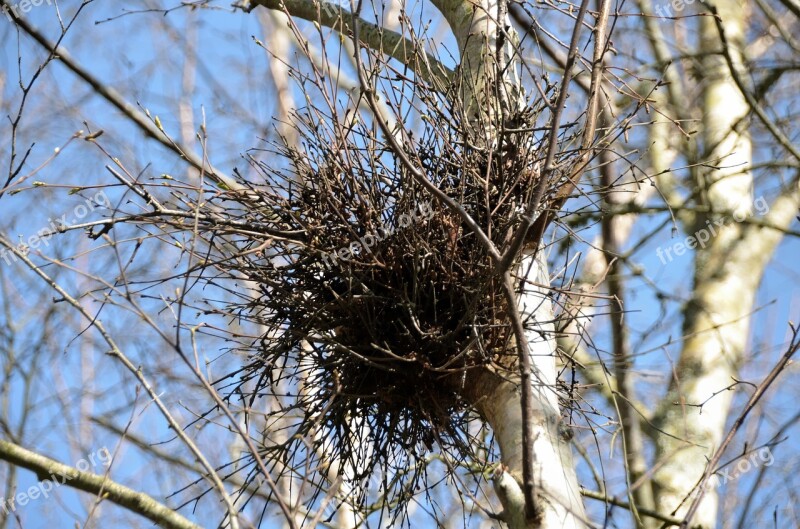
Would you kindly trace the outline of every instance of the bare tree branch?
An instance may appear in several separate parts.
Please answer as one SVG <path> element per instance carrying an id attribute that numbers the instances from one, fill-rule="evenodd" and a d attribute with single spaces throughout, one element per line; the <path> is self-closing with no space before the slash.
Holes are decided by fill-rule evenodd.
<path id="1" fill-rule="evenodd" d="M 434 56 L 421 50 L 418 42 L 411 41 L 395 31 L 380 26 L 355 16 L 348 10 L 334 3 L 323 0 L 316 2 L 309 0 L 246 0 L 240 5 L 248 12 L 258 6 L 285 12 L 291 16 L 314 22 L 337 31 L 348 38 L 353 30 L 350 25 L 355 24 L 355 30 L 362 42 L 375 51 L 384 53 L 409 67 L 423 80 L 431 84 L 437 90 L 446 89 L 454 77 L 454 72 L 445 66 Z"/>
<path id="2" fill-rule="evenodd" d="M 706 470 L 697 486 L 698 492 L 691 503 L 680 526 L 683 529 L 688 527 L 707 489 L 706 484 L 715 470 L 724 452 L 733 440 L 734 436 L 743 424 L 745 419 L 780 374 L 784 370 L 800 347 L 800 332 L 792 325 L 792 337 L 787 350 L 770 372 L 756 389 L 748 401 L 743 410 L 734 422 L 725 438 L 706 465 Z"/>
<path id="3" fill-rule="evenodd" d="M 200 529 L 200 527 L 186 519 L 171 508 L 161 504 L 148 495 L 134 490 L 113 481 L 106 476 L 82 471 L 36 453 L 5 440 L 0 439 L 0 459 L 34 472 L 40 481 L 55 481 L 66 486 L 96 495 L 99 501 L 107 500 L 142 516 L 167 529 Z"/>
<path id="4" fill-rule="evenodd" d="M 154 139 L 171 151 L 187 161 L 191 166 L 218 184 L 228 189 L 241 189 L 241 185 L 219 170 L 212 167 L 210 163 L 201 156 L 197 155 L 189 148 L 171 138 L 149 117 L 135 106 L 128 102 L 119 92 L 101 81 L 86 69 L 62 46 L 57 47 L 53 44 L 39 31 L 23 18 L 19 17 L 14 19 L 15 24 L 50 53 L 54 54 L 67 68 L 91 86 L 94 91 L 121 112 L 149 137 Z M 5 0 L 0 0 L 0 7 L 8 5 Z"/>

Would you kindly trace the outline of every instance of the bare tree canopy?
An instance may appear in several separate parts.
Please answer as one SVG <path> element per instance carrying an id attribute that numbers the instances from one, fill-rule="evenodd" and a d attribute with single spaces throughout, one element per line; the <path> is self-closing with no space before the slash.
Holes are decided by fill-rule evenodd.
<path id="1" fill-rule="evenodd" d="M 1 527 L 105 526 L 191 528 L 505 527 L 520 529 L 797 527 L 799 384 L 794 356 L 800 344 L 796 261 L 800 255 L 800 153 L 797 88 L 800 77 L 800 4 L 793 0 L 515 2 L 506 0 L 363 1 L 269 0 L 114 3 L 0 0 L 2 48 L 0 162 L 0 519 Z"/>

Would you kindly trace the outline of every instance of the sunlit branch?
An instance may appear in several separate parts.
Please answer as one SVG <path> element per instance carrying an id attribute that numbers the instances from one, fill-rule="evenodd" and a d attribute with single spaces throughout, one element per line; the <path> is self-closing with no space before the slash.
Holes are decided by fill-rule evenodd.
<path id="1" fill-rule="evenodd" d="M 454 76 L 453 71 L 447 68 L 435 57 L 420 49 L 420 45 L 391 30 L 387 29 L 358 17 L 354 17 L 351 12 L 334 3 L 325 1 L 313 2 L 309 0 L 255 0 L 243 2 L 240 6 L 249 11 L 258 6 L 285 12 L 291 16 L 314 22 L 337 31 L 348 37 L 352 34 L 351 24 L 356 21 L 358 38 L 374 51 L 384 53 L 409 67 L 423 80 L 439 90 L 446 89 Z"/>
<path id="2" fill-rule="evenodd" d="M 82 471 L 26 449 L 8 441 L 0 439 L 0 459 L 34 472 L 42 482 L 49 481 L 52 487 L 54 481 L 65 486 L 91 493 L 102 499 L 123 507 L 148 519 L 161 527 L 172 529 L 201 529 L 198 525 L 191 522 L 172 509 L 158 502 L 150 496 L 136 491 L 113 481 L 106 476 Z"/>

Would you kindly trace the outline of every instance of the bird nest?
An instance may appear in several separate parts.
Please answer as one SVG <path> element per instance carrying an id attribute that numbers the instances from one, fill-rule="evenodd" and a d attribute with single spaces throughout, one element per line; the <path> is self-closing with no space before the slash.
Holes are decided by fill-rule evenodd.
<path id="1" fill-rule="evenodd" d="M 248 192 L 222 193 L 226 212 L 246 225 L 270 227 L 263 236 L 237 240 L 238 255 L 224 264 L 256 290 L 232 310 L 266 330 L 249 352 L 251 361 L 231 384 L 253 396 L 275 393 L 279 384 L 296 399 L 286 409 L 301 413 L 289 442 L 273 447 L 288 459 L 301 453 L 304 459 L 349 464 L 351 478 L 362 480 L 379 466 L 386 471 L 399 461 L 420 457 L 436 443 L 444 450 L 455 449 L 462 461 L 473 449 L 466 423 L 470 408 L 460 392 L 468 371 L 491 364 L 512 365 L 515 356 L 506 303 L 487 251 L 458 215 L 431 196 L 408 172 L 396 152 L 363 123 L 345 127 L 334 120 L 318 123 L 310 109 L 296 118 L 301 150 L 281 144 L 249 155 L 249 162 L 265 177 L 262 186 L 250 184 Z M 456 200 L 500 249 L 507 244 L 534 189 L 533 168 L 541 156 L 541 142 L 529 128 L 538 109 L 511 118 L 517 127 L 492 148 L 477 148 L 452 113 L 428 120 L 420 138 L 403 142 L 404 153 L 439 190 Z"/>

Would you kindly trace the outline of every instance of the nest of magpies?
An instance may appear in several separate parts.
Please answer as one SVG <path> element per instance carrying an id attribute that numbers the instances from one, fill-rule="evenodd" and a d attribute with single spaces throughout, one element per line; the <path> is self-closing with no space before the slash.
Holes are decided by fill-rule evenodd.
<path id="1" fill-rule="evenodd" d="M 226 310 L 260 325 L 264 334 L 248 351 L 250 364 L 223 383 L 253 400 L 279 391 L 293 400 L 283 411 L 296 417 L 289 441 L 263 449 L 277 451 L 284 462 L 299 457 L 329 466 L 333 462 L 349 469 L 344 475 L 360 483 L 378 469 L 402 479 L 381 486 L 401 506 L 418 485 L 417 462 L 435 445 L 463 459 L 472 456 L 474 446 L 466 425 L 471 411 L 461 392 L 468 371 L 492 364 L 511 366 L 516 355 L 504 297 L 486 250 L 456 212 L 447 208 L 413 179 L 393 148 L 362 122 L 345 126 L 332 117 L 318 122 L 319 110 L 297 114 L 298 148 L 274 144 L 269 150 L 250 152 L 248 159 L 264 178 L 263 185 L 247 184 L 249 191 L 223 194 L 225 211 L 256 232 L 266 225 L 263 237 L 237 238 L 238 256 L 223 263 L 255 289 Z M 498 144 L 480 148 L 451 111 L 443 110 L 425 122 L 423 135 L 402 142 L 404 153 L 436 187 L 457 201 L 499 248 L 504 248 L 536 186 L 535 167 L 542 157 L 543 141 L 531 128 L 540 109 L 511 116 Z"/>

